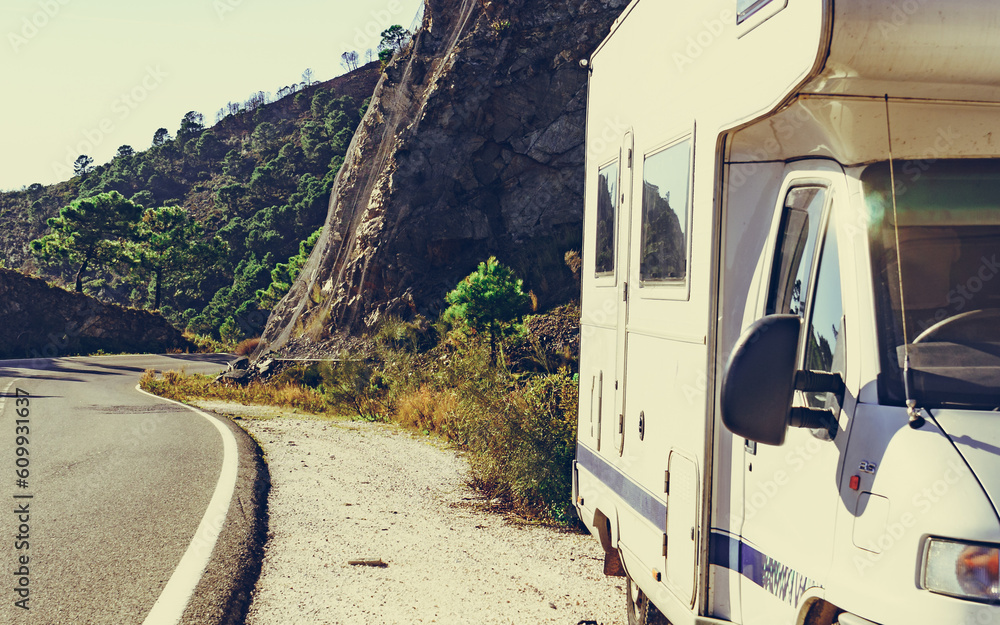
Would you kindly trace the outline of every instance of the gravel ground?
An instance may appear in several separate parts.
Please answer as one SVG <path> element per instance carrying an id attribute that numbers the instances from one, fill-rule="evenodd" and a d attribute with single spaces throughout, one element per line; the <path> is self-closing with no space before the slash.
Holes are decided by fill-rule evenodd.
<path id="1" fill-rule="evenodd" d="M 269 502 L 269 530 L 262 570 L 246 622 L 250 625 L 321 624 L 334 623 L 552 624 L 573 625 L 584 620 L 610 625 L 624 622 L 624 579 L 602 576 L 602 552 L 595 537 L 534 526 L 483 510 L 483 501 L 465 484 L 466 464 L 456 453 L 435 442 L 389 425 L 278 416 L 278 412 L 205 402 L 202 407 L 235 417 L 264 449 L 272 480 Z M 351 565 L 358 560 L 385 566 Z"/>

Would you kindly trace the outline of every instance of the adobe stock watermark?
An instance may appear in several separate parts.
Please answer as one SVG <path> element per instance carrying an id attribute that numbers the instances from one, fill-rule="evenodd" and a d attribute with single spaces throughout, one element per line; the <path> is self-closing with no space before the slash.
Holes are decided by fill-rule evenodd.
<path id="1" fill-rule="evenodd" d="M 52 163 L 53 172 L 60 177 L 70 177 L 74 174 L 73 163 L 80 154 L 89 154 L 116 130 L 116 124 L 125 120 L 164 82 L 168 75 L 158 64 L 155 68 L 147 65 L 145 74 L 135 86 L 112 101 L 109 111 L 114 115 L 105 117 L 93 127 L 81 130 L 83 140 L 74 145 L 67 146 L 65 160 Z"/>
<path id="2" fill-rule="evenodd" d="M 51 361 L 67 351 L 74 339 L 78 338 L 89 325 L 100 315 L 101 305 L 95 298 L 87 301 L 86 308 L 81 311 L 77 318 L 68 320 L 61 332 L 50 332 L 44 337 L 48 341 L 26 349 L 25 357 L 31 360 L 30 368 L 46 370 L 52 367 Z M 32 335 L 30 330 L 27 330 L 18 337 L 18 341 L 25 340 L 30 344 L 35 342 L 30 341 Z"/>
<path id="3" fill-rule="evenodd" d="M 601 159 L 610 146 L 616 147 L 621 145 L 624 136 L 629 129 L 627 125 L 618 117 L 612 118 L 606 117 L 600 125 L 595 128 L 592 124 L 588 132 L 587 142 L 588 146 L 587 155 L 589 159 Z"/>
<path id="4" fill-rule="evenodd" d="M 605 297 L 599 309 L 588 309 L 583 311 L 581 317 L 581 338 L 592 338 L 599 327 L 610 327 L 610 324 L 617 323 L 618 309 L 618 301 L 619 297 L 617 296 Z"/>
<path id="5" fill-rule="evenodd" d="M 886 37 L 893 33 L 897 32 L 910 21 L 913 16 L 927 3 L 927 0 L 904 0 L 892 4 L 892 11 L 888 20 L 879 20 L 876 25 L 882 36 Z"/>
<path id="6" fill-rule="evenodd" d="M 980 258 L 981 263 L 977 271 L 967 278 L 963 283 L 957 284 L 947 293 L 947 301 L 950 306 L 938 308 L 932 317 L 917 322 L 921 332 L 951 316 L 961 312 L 970 304 L 989 282 L 993 280 L 1000 271 L 1000 265 L 997 261 L 996 253 L 989 257 L 984 256 Z"/>
<path id="7" fill-rule="evenodd" d="M 772 127 L 774 136 L 767 139 L 761 144 L 747 151 L 745 156 L 745 160 L 738 163 L 739 167 L 731 168 L 731 173 L 729 179 L 729 187 L 734 190 L 742 187 L 761 173 L 762 168 L 767 167 L 771 161 L 778 160 L 784 149 L 783 144 L 792 140 L 799 131 L 816 123 L 814 112 L 799 104 L 791 107 L 781 114 L 776 116 L 769 121 Z"/>
<path id="8" fill-rule="evenodd" d="M 939 127 L 933 136 L 933 142 L 916 158 L 907 160 L 902 164 L 895 162 L 895 181 L 894 192 L 897 200 L 909 192 L 910 186 L 918 182 L 935 163 L 949 154 L 953 146 L 963 137 L 962 133 L 957 132 L 951 127 L 945 128 Z M 854 206 L 854 218 L 844 226 L 847 235 L 851 237 L 862 236 L 867 237 L 872 216 L 866 203 L 856 202 Z"/>
<path id="9" fill-rule="evenodd" d="M 968 475 L 968 469 L 959 461 L 954 459 L 948 462 L 948 467 L 940 478 L 926 485 L 911 498 L 909 509 L 898 514 L 893 521 L 887 523 L 884 532 L 864 545 L 859 545 L 865 555 L 858 554 L 854 555 L 854 564 L 857 572 L 864 577 L 867 570 L 874 567 L 882 558 L 918 526 L 919 520 L 945 501 L 954 488 L 963 481 L 964 476 Z"/>
<path id="10" fill-rule="evenodd" d="M 722 37 L 728 25 L 736 26 L 736 13 L 728 9 L 724 9 L 715 17 L 703 20 L 701 29 L 696 33 L 687 37 L 683 52 L 677 51 L 673 53 L 672 58 L 678 70 L 682 72 L 695 63 L 705 52 L 711 46 Z"/>
<path id="11" fill-rule="evenodd" d="M 38 0 L 37 5 L 39 9 L 29 16 L 22 17 L 20 29 L 8 32 L 8 40 L 15 54 L 19 54 L 20 50 L 33 39 L 58 16 L 64 6 L 68 5 L 73 0 Z"/>
<path id="12" fill-rule="evenodd" d="M 991 625 L 1000 623 L 1000 613 L 995 606 L 981 605 L 975 609 L 975 611 L 967 614 L 961 625 Z"/>
<path id="13" fill-rule="evenodd" d="M 793 475 L 800 473 L 823 451 L 825 443 L 818 438 L 810 438 L 804 445 L 800 445 L 786 453 L 784 459 L 786 469 L 776 469 L 771 476 L 760 481 L 748 492 L 744 493 L 744 514 L 746 519 L 752 519 L 762 510 L 786 487 L 791 483 Z"/>
<path id="14" fill-rule="evenodd" d="M 227 14 L 233 12 L 243 4 L 244 0 L 213 0 L 213 7 L 220 21 L 224 20 Z"/>

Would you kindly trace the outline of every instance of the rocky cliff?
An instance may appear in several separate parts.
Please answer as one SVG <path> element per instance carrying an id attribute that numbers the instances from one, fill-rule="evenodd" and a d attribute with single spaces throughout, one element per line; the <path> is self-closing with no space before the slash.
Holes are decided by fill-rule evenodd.
<path id="1" fill-rule="evenodd" d="M 157 314 L 103 303 L 91 297 L 49 285 L 43 280 L 27 276 L 12 270 L 0 269 L 0 358 L 47 358 L 90 353 L 100 350 L 107 352 L 160 352 L 191 347 L 179 332 Z"/>
<path id="2" fill-rule="evenodd" d="M 442 308 L 444 294 L 491 253 L 516 269 L 544 307 L 578 297 L 578 285 L 563 260 L 566 250 L 579 249 L 582 228 L 584 143 L 587 73 L 578 63 L 596 48 L 626 4 L 626 0 L 427 0 L 422 28 L 385 71 L 335 184 L 323 236 L 295 286 L 271 315 L 263 338 L 271 349 L 289 348 L 286 343 L 321 341 L 340 331 L 356 332 L 373 326 L 385 315 L 435 315 Z"/>

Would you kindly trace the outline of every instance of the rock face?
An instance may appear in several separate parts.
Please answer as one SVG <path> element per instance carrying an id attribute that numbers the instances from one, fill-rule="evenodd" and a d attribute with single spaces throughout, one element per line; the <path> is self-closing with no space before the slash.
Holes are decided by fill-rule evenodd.
<path id="1" fill-rule="evenodd" d="M 444 306 L 443 296 L 490 254 L 514 268 L 537 297 L 542 308 L 578 297 L 578 283 L 562 259 L 566 251 L 579 248 L 582 236 L 583 178 L 587 73 L 578 62 L 592 53 L 626 4 L 625 0 L 512 0 L 504 3 L 481 0 L 427 0 L 423 25 L 409 49 L 396 56 L 380 82 L 335 185 L 324 234 L 295 286 L 272 314 L 263 337 L 270 349 L 280 349 L 289 342 L 321 341 L 339 331 L 356 332 L 374 326 L 384 316 L 436 315 Z"/>
<path id="2" fill-rule="evenodd" d="M 131 351 L 155 352 L 192 347 L 180 332 L 158 315 L 145 311 L 106 304 L 88 296 L 48 285 L 45 281 L 10 270 L 0 268 L 0 358 L 50 358 L 98 351 L 113 352 Z"/>

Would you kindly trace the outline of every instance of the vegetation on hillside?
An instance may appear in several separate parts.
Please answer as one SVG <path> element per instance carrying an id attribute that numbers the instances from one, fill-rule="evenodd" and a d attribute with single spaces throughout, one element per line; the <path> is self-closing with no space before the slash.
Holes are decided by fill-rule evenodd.
<path id="1" fill-rule="evenodd" d="M 271 273 L 301 251 L 300 246 L 325 220 L 328 195 L 361 115 L 359 102 L 323 88 L 294 96 L 286 117 L 266 106 L 225 118 L 219 130 L 204 128 L 200 113 L 186 114 L 173 140 L 158 133 L 161 142 L 143 153 L 122 149 L 110 163 L 53 188 L 30 188 L 16 194 L 5 194 L 3 208 L 30 202 L 24 213 L 37 221 L 74 193 L 67 206 L 44 222 L 49 228 L 31 244 L 34 267 L 74 285 L 76 289 L 118 303 L 158 310 L 177 326 L 220 339 L 226 322 L 230 340 L 258 334 L 272 305 L 287 289 L 287 279 L 273 286 Z M 258 300 L 258 290 L 269 293 L 265 305 Z"/>
<path id="2" fill-rule="evenodd" d="M 497 499 L 528 516 L 565 524 L 572 523 L 571 468 L 575 450 L 578 393 L 576 344 L 564 337 L 577 335 L 579 309 L 573 304 L 542 315 L 509 315 L 501 310 L 490 314 L 488 297 L 470 297 L 464 316 L 443 316 L 433 323 L 420 318 L 408 323 L 389 317 L 369 340 L 369 349 L 363 353 L 343 353 L 338 360 L 288 368 L 266 381 L 239 387 L 211 384 L 209 378 L 168 373 L 160 378 L 148 371 L 142 382 L 145 389 L 174 398 L 215 397 L 250 403 L 274 404 L 373 421 L 393 421 L 428 435 L 440 436 L 468 452 L 473 483 L 492 499 Z M 519 289 L 519 282 L 508 269 L 491 259 L 480 268 L 493 266 L 495 292 L 512 292 Z M 491 320 L 506 319 L 507 331 L 488 335 L 483 331 Z M 496 360 L 491 357 L 491 344 L 495 342 L 499 348 Z M 474 327 L 468 321 L 474 317 L 487 324 Z"/>
<path id="3" fill-rule="evenodd" d="M 368 103 L 380 70 L 377 60 L 329 83 L 313 84 L 310 69 L 303 74 L 303 82 L 279 90 L 277 101 L 260 91 L 241 104 L 231 103 L 216 114 L 216 125 L 207 128 L 202 114 L 193 110 L 184 115 L 172 137 L 167 127 L 154 132 L 149 149 L 142 151 L 123 144 L 109 163 L 95 166 L 93 157 L 82 155 L 73 163 L 73 178 L 51 186 L 33 184 L 16 191 L 0 193 L 0 216 L 7 226 L 0 234 L 0 249 L 6 265 L 114 303 L 158 311 L 176 326 L 206 337 L 236 341 L 259 334 L 273 305 L 286 293 L 313 246 L 324 223 L 333 182 Z M 398 48 L 397 39 L 406 31 L 397 26 L 387 44 Z"/>

